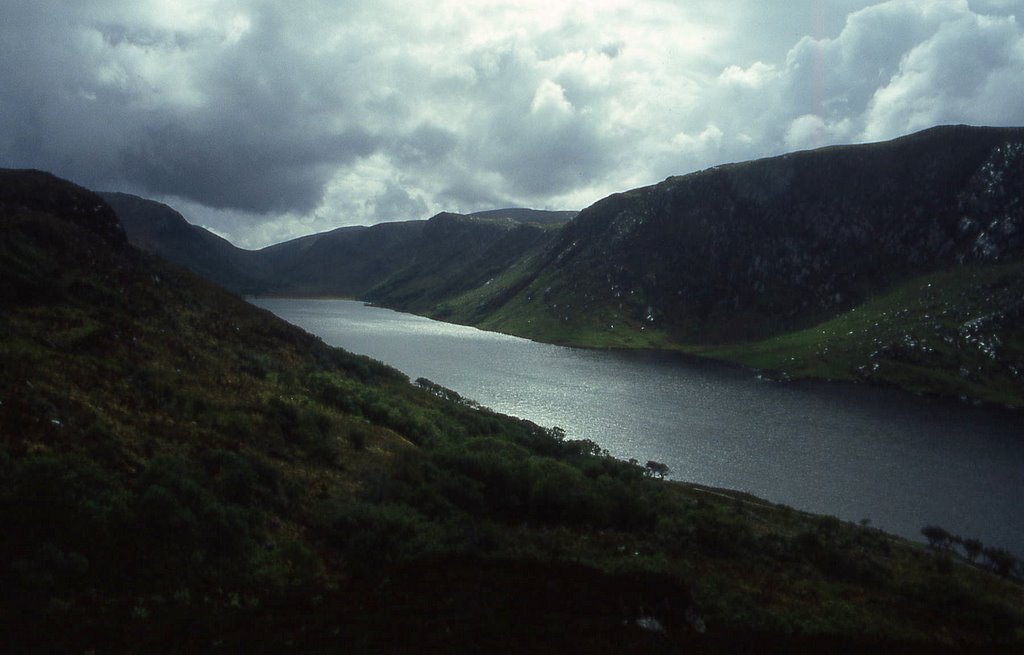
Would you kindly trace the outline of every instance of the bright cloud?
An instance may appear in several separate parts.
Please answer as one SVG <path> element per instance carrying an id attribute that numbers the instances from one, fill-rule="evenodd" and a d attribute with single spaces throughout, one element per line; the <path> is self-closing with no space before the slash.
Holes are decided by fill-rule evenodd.
<path id="1" fill-rule="evenodd" d="M 235 0 L 41 3 L 34 0 L 6 0 L 0 38 L 0 166 L 44 168 L 94 188 L 124 190 L 171 201 L 190 218 L 250 247 L 341 225 L 425 217 L 440 210 L 465 211 L 512 205 L 577 210 L 607 194 L 720 163 L 828 144 L 889 138 L 941 123 L 1024 125 L 1024 40 L 1022 0 L 810 0 L 805 3 L 766 3 L 755 0 L 592 0 L 585 2 L 558 0 L 404 0 Z"/>

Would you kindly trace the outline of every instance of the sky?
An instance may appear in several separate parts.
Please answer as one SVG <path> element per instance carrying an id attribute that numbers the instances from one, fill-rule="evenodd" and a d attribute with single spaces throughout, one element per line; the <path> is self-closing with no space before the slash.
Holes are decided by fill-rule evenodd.
<path id="1" fill-rule="evenodd" d="M 121 190 L 166 202 L 195 222 L 249 249 L 336 227 L 429 217 L 439 211 L 470 212 L 494 208 L 581 209 L 612 193 L 713 166 L 826 145 L 884 140 L 939 124 L 1024 125 L 1024 0 L 258 0 L 0 0 L 0 167 L 44 169 L 96 190 Z"/>

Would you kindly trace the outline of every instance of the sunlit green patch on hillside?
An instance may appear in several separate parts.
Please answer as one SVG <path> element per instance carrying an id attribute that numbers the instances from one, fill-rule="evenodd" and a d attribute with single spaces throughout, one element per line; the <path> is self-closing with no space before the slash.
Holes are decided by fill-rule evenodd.
<path id="1" fill-rule="evenodd" d="M 892 386 L 915 392 L 958 397 L 1016 407 L 1024 406 L 1024 263 L 966 265 L 913 278 L 844 313 L 813 327 L 755 342 L 709 346 L 694 345 L 675 339 L 656 322 L 638 322 L 629 318 L 636 314 L 606 303 L 580 301 L 584 294 L 562 292 L 543 276 L 481 321 L 468 321 L 480 327 L 551 343 L 581 347 L 676 350 L 731 361 L 759 370 L 769 377 L 850 380 Z M 488 297 L 482 289 L 474 291 L 483 298 Z"/>
<path id="2" fill-rule="evenodd" d="M 914 278 L 846 313 L 815 327 L 754 343 L 699 349 L 700 354 L 731 360 L 783 376 L 854 380 L 891 385 L 917 392 L 957 396 L 1014 406 L 1024 406 L 1024 263 L 978 267 L 965 266 Z"/>

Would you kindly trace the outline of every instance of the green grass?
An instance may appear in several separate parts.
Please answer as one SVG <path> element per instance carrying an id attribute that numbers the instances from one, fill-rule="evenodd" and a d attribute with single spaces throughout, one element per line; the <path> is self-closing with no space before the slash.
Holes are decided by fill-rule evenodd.
<path id="1" fill-rule="evenodd" d="M 1017 370 L 1024 359 L 1022 309 L 1024 294 L 1024 263 L 977 267 L 963 267 L 914 278 L 848 312 L 812 328 L 753 343 L 695 349 L 697 353 L 738 362 L 754 368 L 772 371 L 794 378 L 805 377 L 863 381 L 891 385 L 917 392 L 958 396 L 1012 406 L 1024 406 L 1024 380 Z"/>
<path id="2" fill-rule="evenodd" d="M 964 266 L 912 278 L 846 312 L 813 327 L 754 342 L 712 345 L 697 345 L 678 340 L 656 323 L 637 323 L 633 312 L 603 303 L 581 301 L 578 293 L 559 289 L 554 280 L 542 276 L 497 309 L 482 316 L 462 309 L 435 314 L 436 318 L 474 324 L 479 327 L 550 343 L 580 347 L 675 350 L 736 362 L 777 377 L 845 380 L 892 386 L 915 392 L 956 397 L 1015 407 L 1024 406 L 1024 263 Z M 461 298 L 459 307 L 483 305 L 495 292 L 479 288 Z M 512 273 L 495 281 L 495 285 L 512 285 L 516 278 Z"/>

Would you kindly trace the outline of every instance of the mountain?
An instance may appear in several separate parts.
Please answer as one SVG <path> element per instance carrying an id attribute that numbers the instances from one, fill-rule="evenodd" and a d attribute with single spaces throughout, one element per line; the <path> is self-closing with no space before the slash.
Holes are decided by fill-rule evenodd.
<path id="1" fill-rule="evenodd" d="M 607 198 L 584 210 L 560 235 L 528 291 L 547 293 L 546 314 L 584 323 L 595 313 L 607 312 L 625 326 L 655 328 L 679 343 L 733 342 L 760 338 L 807 327 L 849 309 L 908 277 L 957 265 L 1019 259 L 1024 245 L 1024 174 L 1024 129 L 938 128 L 887 143 L 830 148 L 714 168 Z"/>
<path id="2" fill-rule="evenodd" d="M 295 296 L 346 296 L 446 320 L 566 345 L 680 350 L 740 362 L 777 378 L 810 377 L 853 380 L 1024 407 L 1024 201 L 1024 129 L 946 126 L 882 143 L 832 147 L 712 168 L 605 198 L 579 213 L 506 209 L 462 215 L 442 213 L 429 220 L 342 229 L 298 239 L 253 253 L 214 250 L 176 221 L 175 230 L 197 241 L 164 237 L 148 241 L 140 229 L 129 227 L 129 238 L 234 290 Z"/>
<path id="3" fill-rule="evenodd" d="M 373 302 L 417 312 L 443 315 L 445 311 L 436 309 L 446 300 L 477 288 L 486 288 L 494 278 L 505 274 L 545 248 L 558 233 L 555 227 L 521 222 L 505 217 L 495 218 L 442 213 L 428 220 L 405 265 L 363 293 L 362 297 Z"/>
<path id="4" fill-rule="evenodd" d="M 201 227 L 189 223 L 177 211 L 161 203 L 128 194 L 111 192 L 100 194 L 116 211 L 132 244 L 159 255 L 237 293 L 295 296 L 368 297 L 378 284 L 385 286 L 372 295 L 385 301 L 403 302 L 430 289 L 419 304 L 426 307 L 431 301 L 485 282 L 481 277 L 500 271 L 544 238 L 553 236 L 553 229 L 568 222 L 577 212 L 536 210 L 517 208 L 490 210 L 468 215 L 442 213 L 428 220 L 400 221 L 367 226 L 346 227 L 294 239 L 255 251 L 241 249 Z M 477 262 L 466 260 L 478 257 L 487 257 Z"/>
<path id="5" fill-rule="evenodd" d="M 43 172 L 0 170 L 0 485 L 0 647 L 5 652 L 471 652 L 494 648 L 527 652 L 879 652 L 1018 652 L 1024 632 L 1019 563 L 1011 554 L 929 528 L 930 549 L 868 528 L 775 506 L 745 494 L 659 480 L 664 466 L 614 460 L 593 443 L 488 410 L 425 379 L 412 383 L 398 371 L 334 348 L 180 268 L 130 245 L 114 211 L 100 196 Z"/>
<path id="6" fill-rule="evenodd" d="M 131 243 L 142 249 L 156 253 L 224 287 L 240 293 L 257 293 L 263 289 L 262 279 L 267 276 L 267 271 L 251 252 L 236 247 L 226 240 L 200 227 L 188 223 L 181 214 L 164 204 L 125 193 L 107 192 L 99 194 L 115 211 Z"/>
<path id="7" fill-rule="evenodd" d="M 557 211 L 535 210 L 523 208 L 508 208 L 476 212 L 468 215 L 477 218 L 508 219 L 519 223 L 560 226 L 566 224 L 578 215 L 579 211 Z"/>
<path id="8" fill-rule="evenodd" d="M 1024 267 L 1024 129 L 975 127 L 940 127 L 889 142 L 829 148 L 713 168 L 606 198 L 583 210 L 532 263 L 497 279 L 501 283 L 446 299 L 425 310 L 400 301 L 392 306 L 540 340 L 574 345 L 681 349 L 773 370 L 772 375 L 846 378 L 1024 406 Z"/>
<path id="9" fill-rule="evenodd" d="M 310 235 L 265 248 L 255 253 L 272 273 L 264 281 L 264 292 L 269 294 L 305 297 L 327 296 L 344 297 L 360 297 L 369 289 L 406 265 L 424 230 L 424 220 L 380 224 L 369 227 L 347 227 L 320 234 Z"/>
<path id="10" fill-rule="evenodd" d="M 515 209 L 501 209 L 466 215 L 444 212 L 427 220 L 385 223 L 367 227 L 348 227 L 300 238 L 266 248 L 255 253 L 270 273 L 265 278 L 265 293 L 290 296 L 346 296 L 425 309 L 433 306 L 438 300 L 480 285 L 521 259 L 531 250 L 554 236 L 555 228 L 566 223 L 576 213 Z"/>

